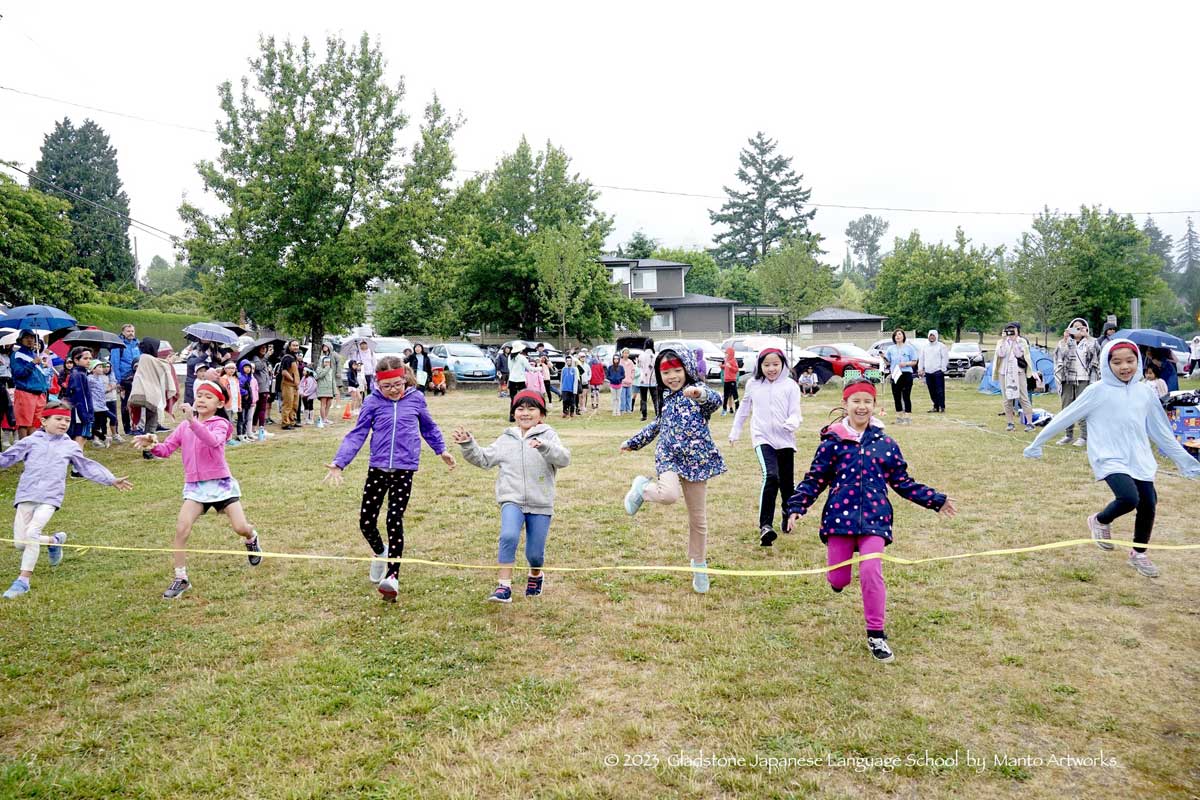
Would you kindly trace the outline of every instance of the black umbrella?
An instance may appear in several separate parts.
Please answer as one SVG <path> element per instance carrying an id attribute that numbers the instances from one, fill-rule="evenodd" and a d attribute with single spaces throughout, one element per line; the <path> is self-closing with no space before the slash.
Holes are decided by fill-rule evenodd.
<path id="1" fill-rule="evenodd" d="M 53 344 L 72 333 L 81 330 L 76 324 L 53 330 L 46 338 L 47 344 Z"/>
<path id="2" fill-rule="evenodd" d="M 79 346 L 89 347 L 97 350 L 103 348 L 112 349 L 125 347 L 126 342 L 117 335 L 101 330 L 79 330 L 69 333 L 62 339 L 63 343 L 72 347 Z"/>
<path id="3" fill-rule="evenodd" d="M 282 337 L 271 335 L 261 337 L 241 350 L 238 355 L 238 360 L 247 359 L 261 347 L 265 345 L 275 345 L 275 351 L 277 354 L 281 351 L 284 340 Z"/>
<path id="4" fill-rule="evenodd" d="M 210 324 L 217 325 L 234 332 L 239 337 L 247 333 L 248 329 L 235 323 L 219 321 Z"/>
<path id="5" fill-rule="evenodd" d="M 818 379 L 819 384 L 824 385 L 834 374 L 833 370 L 828 362 L 819 357 L 799 357 L 796 361 L 792 369 L 792 375 L 794 379 L 798 380 L 800 375 L 802 374 L 811 366 Z"/>

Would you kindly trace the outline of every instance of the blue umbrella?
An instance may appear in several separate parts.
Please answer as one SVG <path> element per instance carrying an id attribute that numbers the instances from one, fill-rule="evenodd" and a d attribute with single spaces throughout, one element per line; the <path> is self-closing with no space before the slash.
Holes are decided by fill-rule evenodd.
<path id="1" fill-rule="evenodd" d="M 44 305 L 26 305 L 10 309 L 0 320 L 0 327 L 19 329 L 23 328 L 48 330 L 52 331 L 76 325 L 78 321 L 69 314 L 55 307 Z"/>
<path id="2" fill-rule="evenodd" d="M 234 344 L 237 340 L 237 336 L 231 331 L 215 323 L 195 323 L 184 328 L 183 332 L 187 338 L 197 341 L 228 345 Z"/>
<path id="3" fill-rule="evenodd" d="M 1185 351 L 1189 349 L 1182 339 L 1173 335 L 1153 329 L 1125 329 L 1117 332 L 1114 338 L 1124 338 L 1144 347 Z"/>

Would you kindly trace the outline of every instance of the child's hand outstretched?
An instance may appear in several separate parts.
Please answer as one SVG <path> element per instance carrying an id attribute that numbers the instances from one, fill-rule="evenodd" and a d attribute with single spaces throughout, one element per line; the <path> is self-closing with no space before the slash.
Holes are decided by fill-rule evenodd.
<path id="1" fill-rule="evenodd" d="M 447 450 L 442 453 L 440 457 L 443 462 L 447 465 L 448 469 L 453 470 L 456 466 L 456 461 L 452 453 Z"/>
<path id="2" fill-rule="evenodd" d="M 793 513 L 789 515 L 785 532 L 790 532 L 794 531 L 801 518 L 801 514 Z"/>
<path id="3" fill-rule="evenodd" d="M 133 488 L 133 484 L 129 481 L 127 477 L 122 477 L 116 479 L 111 485 L 120 491 L 128 491 Z"/>
<path id="4" fill-rule="evenodd" d="M 461 426 L 457 426 L 451 433 L 451 437 L 454 442 L 461 445 L 469 443 L 473 438 L 471 433 Z"/>
<path id="5" fill-rule="evenodd" d="M 948 497 L 943 506 L 939 511 L 939 515 L 945 516 L 948 519 L 953 518 L 957 513 L 957 509 L 953 500 Z"/>
<path id="6" fill-rule="evenodd" d="M 340 487 L 343 482 L 342 469 L 334 464 L 327 464 L 327 473 L 321 482 L 323 485 L 327 483 L 334 487 Z"/>
<path id="7" fill-rule="evenodd" d="M 158 444 L 156 435 L 152 433 L 135 436 L 131 444 L 135 448 L 146 450 L 151 449 Z"/>
<path id="8" fill-rule="evenodd" d="M 699 400 L 703 398 L 705 392 L 697 385 L 693 384 L 685 388 L 683 391 L 684 396 L 688 397 L 694 400 Z"/>

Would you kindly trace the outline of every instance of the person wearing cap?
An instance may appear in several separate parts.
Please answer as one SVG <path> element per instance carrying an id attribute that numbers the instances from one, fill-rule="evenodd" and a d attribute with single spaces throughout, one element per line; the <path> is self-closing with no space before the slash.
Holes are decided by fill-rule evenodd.
<path id="1" fill-rule="evenodd" d="M 459 425 L 453 432 L 452 440 L 461 446 L 464 460 L 483 469 L 499 468 L 495 488 L 496 501 L 500 508 L 500 531 L 498 553 L 498 584 L 488 601 L 509 604 L 512 598 L 512 575 L 522 527 L 526 537 L 525 554 L 529 567 L 525 592 L 526 597 L 539 597 L 543 592 L 545 548 L 554 508 L 556 474 L 558 470 L 570 465 L 570 453 L 553 428 L 544 423 L 547 410 L 544 396 L 527 388 L 512 398 L 516 424 L 508 428 L 488 447 L 480 447 L 470 432 Z"/>
<path id="2" fill-rule="evenodd" d="M 37 335 L 31 330 L 23 328 L 18 334 L 11 362 L 11 368 L 14 384 L 14 413 L 19 439 L 28 436 L 41 424 L 41 413 L 47 401 L 47 394 L 50 388 L 50 381 L 41 364 Z"/>
<path id="3" fill-rule="evenodd" d="M 512 348 L 508 345 L 504 345 L 495 357 L 493 361 L 495 367 L 498 386 L 498 397 L 504 398 L 509 396 L 509 359 Z"/>
<path id="4" fill-rule="evenodd" d="M 820 442 L 807 473 L 787 502 L 789 529 L 793 529 L 825 489 L 829 489 L 818 532 L 827 549 L 828 566 L 841 565 L 826 574 L 832 591 L 841 592 L 851 581 L 851 565 L 843 563 L 856 556 L 880 555 L 893 540 L 894 511 L 887 497 L 889 488 L 902 498 L 951 519 L 957 512 L 954 501 L 932 488 L 914 481 L 907 472 L 907 464 L 896 441 L 871 422 L 877 397 L 874 384 L 866 381 L 850 383 L 842 390 L 843 417 L 821 430 Z M 880 559 L 869 559 L 858 563 L 868 650 L 878 661 L 889 662 L 895 660 L 885 632 L 886 591 Z"/>
<path id="5" fill-rule="evenodd" d="M 1089 326 L 1085 319 L 1076 316 L 1064 330 L 1063 340 L 1056 346 L 1054 353 L 1055 378 L 1059 388 L 1062 409 L 1068 408 L 1091 383 L 1093 360 L 1096 356 L 1093 340 L 1089 333 Z M 1087 434 L 1086 421 L 1079 422 L 1077 439 L 1073 425 L 1067 428 L 1065 434 L 1056 444 L 1063 445 L 1072 444 L 1077 447 L 1086 447 Z"/>
<path id="6" fill-rule="evenodd" d="M 1117 338 L 1106 343 L 1100 358 L 1101 381 L 1090 385 L 1073 403 L 1054 417 L 1024 451 L 1025 457 L 1040 458 L 1045 443 L 1084 418 L 1088 423 L 1087 454 L 1096 480 L 1106 482 L 1115 497 L 1103 510 L 1088 517 L 1087 526 L 1096 545 L 1107 552 L 1113 550 L 1112 526 L 1116 519 L 1136 511 L 1133 529 L 1133 544 L 1127 563 L 1144 577 L 1158 577 L 1159 570 L 1144 552 L 1151 536 L 1156 510 L 1157 494 L 1154 482 L 1157 471 L 1157 463 L 1152 445 L 1175 463 L 1185 478 L 1200 478 L 1200 465 L 1176 439 L 1164 410 L 1155 392 L 1144 380 L 1141 353 L 1133 341 Z"/>
<path id="7" fill-rule="evenodd" d="M 1006 430 L 1011 432 L 1015 429 L 1014 418 L 1017 405 L 1021 410 L 1021 418 L 1026 432 L 1033 431 L 1032 408 L 1029 396 L 1028 382 L 1033 379 L 1036 372 L 1028 342 L 1020 335 L 1020 323 L 1012 322 L 1005 326 L 1002 338 L 998 344 L 992 370 L 992 379 L 1000 386 L 1004 401 L 1004 409 L 1007 420 Z"/>
<path id="8" fill-rule="evenodd" d="M 81 447 L 66 435 L 70 426 L 72 410 L 67 402 L 56 401 L 47 403 L 41 411 L 43 422 L 42 428 L 25 437 L 0 455 L 0 469 L 24 462 L 24 470 L 18 483 L 13 503 L 16 510 L 13 528 L 14 547 L 22 553 L 19 575 L 2 597 L 6 599 L 15 599 L 29 592 L 31 579 L 42 545 L 47 545 L 47 554 L 52 567 L 61 562 L 67 534 L 61 531 L 49 536 L 44 533 L 53 515 L 61 506 L 64 500 L 68 467 L 86 479 L 124 491 L 133 488 L 126 478 L 116 478 L 108 469 L 85 456 Z"/>

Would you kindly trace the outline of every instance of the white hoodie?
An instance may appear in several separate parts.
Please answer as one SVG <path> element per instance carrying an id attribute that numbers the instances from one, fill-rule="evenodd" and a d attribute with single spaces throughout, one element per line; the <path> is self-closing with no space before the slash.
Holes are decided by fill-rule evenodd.
<path id="1" fill-rule="evenodd" d="M 1124 473 L 1137 480 L 1153 481 L 1157 467 L 1150 441 L 1158 446 L 1180 469 L 1186 477 L 1200 477 L 1200 465 L 1174 437 L 1165 413 L 1153 389 L 1142 381 L 1143 366 L 1139 350 L 1137 372 L 1129 383 L 1122 382 L 1111 370 L 1108 357 L 1114 345 L 1129 340 L 1116 338 L 1105 344 L 1100 354 L 1101 380 L 1088 386 L 1073 403 L 1056 415 L 1024 451 L 1025 457 L 1041 457 L 1043 445 L 1073 424 L 1086 418 L 1088 430 L 1087 448 L 1089 460 L 1098 481 L 1112 474 Z"/>

